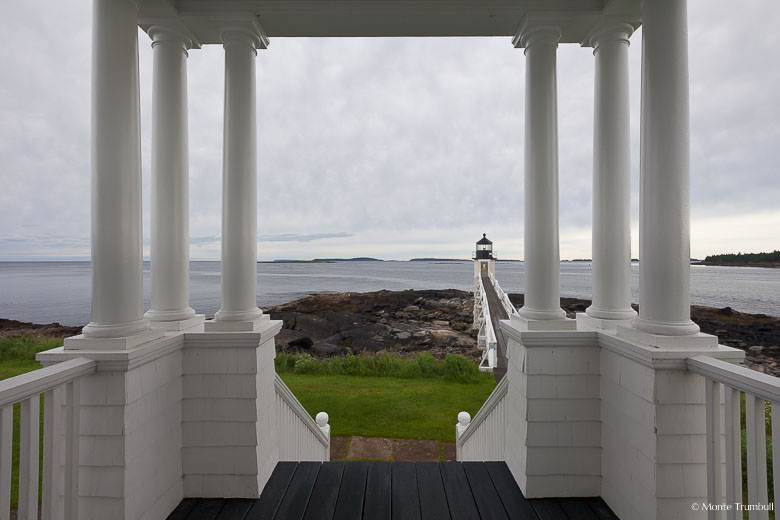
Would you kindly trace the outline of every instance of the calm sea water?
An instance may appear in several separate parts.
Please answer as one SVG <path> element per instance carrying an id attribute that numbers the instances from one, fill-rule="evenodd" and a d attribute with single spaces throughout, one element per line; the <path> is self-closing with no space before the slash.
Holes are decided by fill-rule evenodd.
<path id="1" fill-rule="evenodd" d="M 284 303 L 313 293 L 359 291 L 454 288 L 468 291 L 472 290 L 473 265 L 470 261 L 456 262 L 341 262 L 325 264 L 296 264 L 268 263 L 258 264 L 258 303 L 262 307 Z M 86 262 L 0 262 L 0 317 L 40 323 L 58 322 L 71 325 L 83 325 L 90 320 L 90 264 Z M 729 306 L 739 311 L 780 316 L 780 269 L 702 266 L 693 265 L 691 269 L 691 303 L 719 307 Z M 191 305 L 199 312 L 212 317 L 220 304 L 220 264 L 216 262 L 192 262 L 190 279 Z M 586 262 L 562 262 L 561 267 L 561 296 L 589 298 L 591 294 L 591 265 Z M 506 292 L 523 292 L 523 262 L 498 262 L 496 268 L 497 278 Z M 634 302 L 638 301 L 638 264 L 632 265 L 632 291 Z M 149 307 L 149 263 L 144 269 L 145 305 Z"/>

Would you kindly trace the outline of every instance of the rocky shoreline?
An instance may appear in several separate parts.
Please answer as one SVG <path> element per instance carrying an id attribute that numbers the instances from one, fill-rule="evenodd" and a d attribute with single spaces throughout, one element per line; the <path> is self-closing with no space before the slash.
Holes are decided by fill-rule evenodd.
<path id="1" fill-rule="evenodd" d="M 272 319 L 283 320 L 283 328 L 276 338 L 276 350 L 288 352 L 306 352 L 319 357 L 365 352 L 391 351 L 405 357 L 424 350 L 439 358 L 449 353 L 460 354 L 476 361 L 481 358 L 472 324 L 473 293 L 449 289 L 435 290 L 381 291 L 365 293 L 318 294 L 266 309 Z M 722 309 L 692 305 L 691 315 L 703 332 L 718 335 L 721 343 L 746 351 L 745 366 L 780 377 L 780 318 L 759 314 L 742 313 L 726 307 Z M 81 328 L 53 324 L 43 325 L 0 319 L 0 337 L 19 335 L 54 336 L 64 337 L 80 333 Z M 569 318 L 591 305 L 589 300 L 561 298 L 561 303 Z M 523 294 L 509 294 L 516 307 L 523 304 Z"/>

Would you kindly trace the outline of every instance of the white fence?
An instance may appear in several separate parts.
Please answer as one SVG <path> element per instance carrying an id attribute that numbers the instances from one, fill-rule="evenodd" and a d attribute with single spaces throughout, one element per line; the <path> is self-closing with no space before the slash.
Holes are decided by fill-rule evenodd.
<path id="1" fill-rule="evenodd" d="M 478 335 L 478 346 L 484 350 L 483 357 L 479 366 L 481 370 L 492 371 L 497 365 L 497 341 L 491 318 L 487 297 L 481 276 L 480 275 L 475 296 L 475 302 L 479 299 L 479 305 L 475 305 L 475 314 L 478 306 L 480 314 L 480 327 Z"/>
<path id="2" fill-rule="evenodd" d="M 687 360 L 688 369 L 705 377 L 706 385 L 707 454 L 708 500 L 709 504 L 728 504 L 743 503 L 742 474 L 743 464 L 741 447 L 741 394 L 744 393 L 746 438 L 747 498 L 747 505 L 768 505 L 766 422 L 766 402 L 771 403 L 772 443 L 776 451 L 780 441 L 780 379 L 729 363 L 704 356 L 695 356 Z M 709 510 L 708 519 L 724 518 L 734 520 L 742 517 L 742 512 L 733 507 L 728 511 Z M 776 501 L 780 493 L 780 456 L 774 456 L 772 460 L 774 479 L 774 496 Z M 749 520 L 767 520 L 770 513 L 764 508 L 749 511 Z M 723 494 L 725 480 L 725 499 Z M 724 425 L 725 433 L 720 428 Z"/>
<path id="3" fill-rule="evenodd" d="M 506 398 L 508 387 L 508 377 L 503 377 L 489 397 L 472 420 L 467 412 L 461 412 L 458 416 L 458 423 L 456 427 L 456 457 L 458 461 L 500 461 L 504 460 L 505 435 L 508 403 Z"/>
<path id="4" fill-rule="evenodd" d="M 318 413 L 316 423 L 309 415 L 282 380 L 276 374 L 274 383 L 276 397 L 277 433 L 279 452 L 279 460 L 286 461 L 328 461 L 330 457 L 330 427 L 327 414 L 323 412 Z"/>
<path id="5" fill-rule="evenodd" d="M 520 316 L 517 310 L 511 301 L 509 297 L 503 290 L 500 286 L 495 277 L 492 273 L 488 273 L 489 278 L 494 289 L 508 315 L 510 319 L 514 316 L 518 317 Z"/>
<path id="6" fill-rule="evenodd" d="M 20 449 L 18 515 L 18 520 L 37 520 L 39 500 L 38 495 L 39 467 L 40 397 L 43 393 L 43 463 L 41 509 L 41 519 L 78 519 L 79 406 L 80 378 L 95 372 L 97 362 L 83 358 L 77 358 L 66 362 L 0 381 L 0 520 L 6 520 L 10 517 L 12 454 L 13 408 L 15 403 L 20 403 Z"/>

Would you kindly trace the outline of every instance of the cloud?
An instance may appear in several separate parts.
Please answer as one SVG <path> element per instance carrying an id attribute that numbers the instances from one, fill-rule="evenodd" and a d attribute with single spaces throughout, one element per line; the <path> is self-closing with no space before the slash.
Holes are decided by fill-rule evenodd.
<path id="1" fill-rule="evenodd" d="M 422 256 L 467 256 L 482 233 L 488 233 L 505 259 L 523 257 L 524 55 L 505 38 L 278 38 L 258 54 L 258 226 L 260 259 L 367 256 L 403 259 Z M 82 255 L 90 228 L 90 1 L 0 2 L 0 18 L 16 20 L 6 28 L 6 41 L 26 41 L 23 51 L 12 45 L 0 46 L 0 185 L 0 236 L 20 238 L 18 242 L 0 242 L 0 257 L 11 249 L 32 256 Z M 762 240 L 729 225 L 720 233 L 704 232 L 702 227 L 729 220 L 751 228 L 780 198 L 777 166 L 780 162 L 780 99 L 775 90 L 780 81 L 780 37 L 777 31 L 755 31 L 755 20 L 780 21 L 780 3 L 748 3 L 735 10 L 727 0 L 690 0 L 689 7 L 691 116 L 691 174 L 692 254 L 777 248 L 777 235 Z M 558 54 L 560 229 L 562 258 L 590 257 L 594 59 L 590 49 L 561 44 Z M 220 258 L 224 52 L 219 46 L 206 46 L 188 53 L 191 258 Z M 139 33 L 140 54 L 144 237 L 150 237 L 150 184 L 152 53 L 148 36 Z M 632 229 L 638 221 L 641 29 L 630 45 Z M 349 230 L 315 234 L 310 230 Z"/>

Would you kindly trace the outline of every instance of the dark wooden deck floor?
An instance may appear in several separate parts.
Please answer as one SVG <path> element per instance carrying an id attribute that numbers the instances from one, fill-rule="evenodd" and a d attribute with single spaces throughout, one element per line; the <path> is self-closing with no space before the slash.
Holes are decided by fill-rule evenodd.
<path id="1" fill-rule="evenodd" d="M 279 462 L 259 499 L 185 499 L 167 519 L 172 520 L 272 520 L 324 519 L 417 520 L 501 520 L 617 520 L 616 516 L 600 498 L 537 499 L 526 500 L 504 462 L 324 462 Z"/>
<path id="2" fill-rule="evenodd" d="M 487 299 L 492 323 L 496 337 L 497 343 L 497 365 L 493 371 L 497 384 L 501 380 L 506 373 L 507 369 L 506 347 L 506 339 L 499 326 L 499 320 L 507 320 L 509 317 L 490 280 L 486 271 L 482 271 L 481 276 Z"/>

